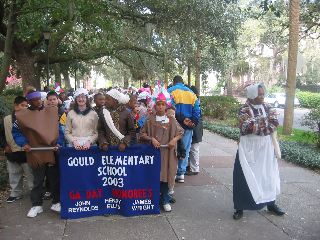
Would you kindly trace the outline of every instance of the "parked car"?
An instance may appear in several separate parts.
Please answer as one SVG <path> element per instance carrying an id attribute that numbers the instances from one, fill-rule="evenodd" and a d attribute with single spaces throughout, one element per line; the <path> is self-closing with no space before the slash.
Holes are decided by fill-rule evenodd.
<path id="1" fill-rule="evenodd" d="M 277 108 L 280 107 L 284 107 L 285 105 L 286 96 L 285 93 L 273 93 L 268 95 L 265 98 L 265 102 L 268 103 Z M 300 105 L 300 104 L 299 100 L 295 97 L 294 101 L 294 105 L 295 107 Z"/>

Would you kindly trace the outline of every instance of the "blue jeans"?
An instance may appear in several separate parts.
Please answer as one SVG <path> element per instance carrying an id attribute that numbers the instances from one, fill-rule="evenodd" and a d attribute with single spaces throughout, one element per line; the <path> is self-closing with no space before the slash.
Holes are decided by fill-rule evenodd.
<path id="1" fill-rule="evenodd" d="M 168 183 L 166 182 L 160 182 L 160 204 L 163 205 L 168 204 L 170 202 L 171 198 L 168 192 L 169 192 L 169 190 Z"/>
<path id="2" fill-rule="evenodd" d="M 192 141 L 193 130 L 185 130 L 184 134 L 181 140 L 182 140 L 182 142 L 186 152 L 186 155 L 184 159 L 178 160 L 178 166 L 177 175 L 184 175 L 186 171 L 186 168 L 188 164 L 189 155 Z"/>

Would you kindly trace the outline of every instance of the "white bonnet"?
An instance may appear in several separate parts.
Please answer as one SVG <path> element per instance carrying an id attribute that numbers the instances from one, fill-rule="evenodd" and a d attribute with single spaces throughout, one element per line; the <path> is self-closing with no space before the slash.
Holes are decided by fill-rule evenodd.
<path id="1" fill-rule="evenodd" d="M 86 96 L 88 96 L 88 91 L 84 88 L 79 88 L 75 91 L 74 95 L 74 98 L 78 97 L 79 95 L 84 94 Z"/>
<path id="2" fill-rule="evenodd" d="M 258 88 L 261 87 L 262 87 L 266 95 L 266 89 L 264 83 L 257 83 L 259 84 L 254 84 L 250 85 L 246 88 L 247 96 L 248 99 L 256 99 L 254 98 L 258 97 Z"/>
<path id="3" fill-rule="evenodd" d="M 129 102 L 130 98 L 128 95 L 122 93 L 115 89 L 111 89 L 111 90 L 106 93 L 106 94 L 110 96 L 119 102 L 119 104 L 127 104 Z"/>

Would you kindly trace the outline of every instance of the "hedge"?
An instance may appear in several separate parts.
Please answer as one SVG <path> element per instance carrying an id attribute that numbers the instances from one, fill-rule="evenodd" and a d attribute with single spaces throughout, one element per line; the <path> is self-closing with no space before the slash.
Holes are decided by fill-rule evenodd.
<path id="1" fill-rule="evenodd" d="M 1 191 L 6 189 L 8 184 L 8 174 L 6 166 L 6 161 L 3 159 L 2 160 L 3 156 L 0 156 L 0 187 L 0 191 Z"/>
<path id="2" fill-rule="evenodd" d="M 23 96 L 23 91 L 22 87 L 17 87 L 13 88 L 6 88 L 2 93 L 2 95 L 6 96 L 10 95 L 17 96 Z"/>
<path id="3" fill-rule="evenodd" d="M 308 167 L 313 168 L 320 168 L 320 149 L 317 148 L 312 146 L 313 145 L 308 145 L 295 142 L 285 141 L 281 140 L 280 142 L 279 140 L 280 149 L 281 147 L 282 158 L 288 161 Z"/>
<path id="4" fill-rule="evenodd" d="M 205 128 L 220 135 L 234 140 L 237 141 L 239 140 L 240 132 L 238 128 L 221 125 L 214 124 L 204 121 L 203 124 L 204 128 Z"/>
<path id="5" fill-rule="evenodd" d="M 315 108 L 319 107 L 320 103 L 320 93 L 302 92 L 297 92 L 296 95 L 297 98 L 299 99 L 301 107 L 310 108 Z"/>
<path id="6" fill-rule="evenodd" d="M 3 119 L 6 115 L 10 114 L 13 108 L 13 101 L 15 96 L 1 96 L 0 94 L 0 128 L 2 128 L 3 120 Z M 8 183 L 8 175 L 6 167 L 6 161 L 5 161 L 2 159 L 0 159 L 0 191 L 1 190 L 5 189 Z M 4 157 L 0 155 L 0 158 L 2 158 Z"/>
<path id="7" fill-rule="evenodd" d="M 222 120 L 229 118 L 237 117 L 238 112 L 241 105 L 238 101 L 238 100 L 233 97 L 227 96 L 203 96 L 201 97 L 200 97 L 202 112 L 203 116 L 207 116 L 215 118 Z"/>
<path id="8" fill-rule="evenodd" d="M 320 149 L 316 148 L 315 146 L 288 141 L 282 140 L 279 143 L 281 150 L 282 155 L 282 159 L 291 162 L 304 166 L 309 167 L 314 169 L 315 168 L 320 169 Z M 230 127 L 221 125 L 217 125 L 212 123 L 204 122 L 204 128 L 208 129 L 208 130 L 228 138 L 238 141 L 240 136 L 239 128 Z"/>

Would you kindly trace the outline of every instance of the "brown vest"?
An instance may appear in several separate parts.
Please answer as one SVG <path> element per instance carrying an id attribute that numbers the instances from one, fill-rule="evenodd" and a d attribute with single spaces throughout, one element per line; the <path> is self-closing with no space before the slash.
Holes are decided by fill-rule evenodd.
<path id="1" fill-rule="evenodd" d="M 59 120 L 58 113 L 58 108 L 49 106 L 41 110 L 30 110 L 28 109 L 17 112 L 16 116 L 20 130 L 27 139 L 28 143 L 31 147 L 44 147 L 55 146 L 59 135 L 58 120 Z M 53 151 L 32 151 L 27 153 L 27 160 L 32 168 L 36 168 L 44 165 L 48 163 L 51 164 L 55 164 L 55 159 Z"/>

